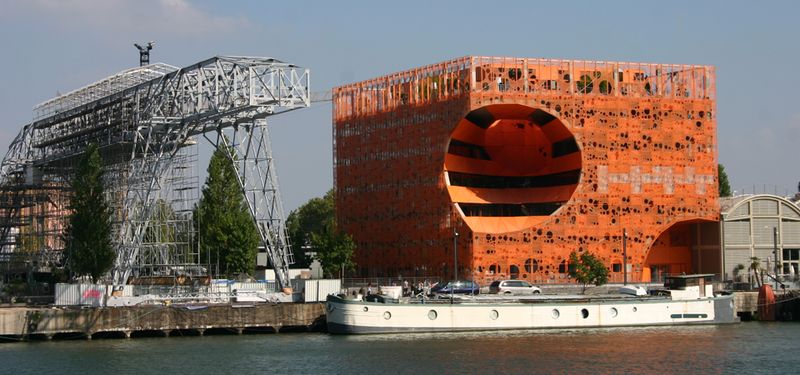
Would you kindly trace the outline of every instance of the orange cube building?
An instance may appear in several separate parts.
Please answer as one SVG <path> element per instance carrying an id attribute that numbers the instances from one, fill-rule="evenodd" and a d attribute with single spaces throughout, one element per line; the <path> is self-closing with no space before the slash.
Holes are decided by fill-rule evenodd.
<path id="1" fill-rule="evenodd" d="M 652 281 L 667 273 L 720 271 L 719 245 L 714 67 L 706 66 L 487 57 L 465 57 L 335 88 L 333 92 L 334 138 L 334 173 L 338 227 L 353 236 L 357 245 L 356 260 L 360 277 L 453 277 L 456 253 L 458 276 L 484 283 L 494 279 L 517 278 L 537 283 L 566 283 L 570 252 L 589 252 L 600 257 L 610 269 L 613 281 Z"/>

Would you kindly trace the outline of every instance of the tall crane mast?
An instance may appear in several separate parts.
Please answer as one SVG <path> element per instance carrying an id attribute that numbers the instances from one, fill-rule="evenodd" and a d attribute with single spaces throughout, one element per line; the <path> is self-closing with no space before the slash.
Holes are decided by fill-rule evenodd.
<path id="1" fill-rule="evenodd" d="M 112 273 L 115 286 L 124 285 L 135 269 L 146 228 L 151 224 L 159 193 L 168 183 L 165 173 L 180 150 L 200 135 L 227 153 L 237 173 L 237 180 L 270 261 L 275 270 L 278 288 L 289 287 L 288 268 L 293 260 L 286 233 L 282 203 L 266 123 L 268 117 L 311 105 L 309 70 L 276 59 L 263 57 L 217 56 L 179 69 L 163 64 L 148 65 L 152 41 L 144 48 L 137 46 L 143 54 L 140 61 L 143 65 L 45 102 L 35 108 L 35 121 L 24 127 L 3 160 L 0 175 L 0 187 L 8 191 L 26 191 L 25 179 L 11 178 L 34 170 L 42 181 L 61 182 L 68 180 L 69 167 L 89 143 L 95 143 L 107 154 L 113 154 L 114 166 L 103 166 L 116 172 L 113 190 L 119 192 L 116 216 L 121 218 L 113 243 L 118 253 Z M 19 215 L 22 210 L 4 210 L 4 215 Z M 0 231 L 4 241 L 9 235 L 8 231 Z M 9 217 L 3 223 L 14 222 Z"/>

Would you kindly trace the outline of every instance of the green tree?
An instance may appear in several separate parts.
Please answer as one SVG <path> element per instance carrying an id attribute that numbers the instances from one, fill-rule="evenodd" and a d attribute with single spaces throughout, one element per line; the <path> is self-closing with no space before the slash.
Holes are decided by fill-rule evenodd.
<path id="1" fill-rule="evenodd" d="M 723 165 L 718 163 L 718 179 L 719 183 L 718 190 L 720 197 L 729 197 L 732 195 L 730 186 L 727 174 Z"/>
<path id="2" fill-rule="evenodd" d="M 293 247 L 295 254 L 295 259 L 303 259 L 307 264 L 310 259 L 306 259 L 303 247 L 309 244 L 323 267 L 325 274 L 329 277 L 335 277 L 345 270 L 353 270 L 355 266 L 353 256 L 356 246 L 351 236 L 337 229 L 335 221 L 335 197 L 332 188 L 321 198 L 314 198 L 292 212 L 287 219 L 287 228 L 289 240 Z"/>
<path id="3" fill-rule="evenodd" d="M 321 233 L 312 233 L 311 238 L 312 245 L 316 251 L 316 256 L 328 277 L 334 278 L 344 270 L 355 270 L 355 263 L 353 260 L 353 256 L 356 245 L 352 238 L 349 234 L 336 230 L 333 226 L 329 226 Z"/>
<path id="4" fill-rule="evenodd" d="M 69 207 L 71 211 L 69 218 L 67 229 L 68 266 L 78 276 L 88 275 L 95 282 L 112 267 L 116 256 L 110 240 L 111 230 L 111 211 L 105 199 L 102 177 L 102 160 L 97 145 L 90 144 L 81 158 L 71 185 L 74 193 Z"/>
<path id="5" fill-rule="evenodd" d="M 252 274 L 255 268 L 256 257 L 260 240 L 260 236 L 250 214 L 237 180 L 238 179 L 235 169 L 223 150 L 217 149 L 213 154 L 209 163 L 208 176 L 202 191 L 202 196 L 195 210 L 195 218 L 200 238 L 200 245 L 201 255 L 209 254 L 211 268 L 219 267 L 218 271 L 230 277 L 242 273 Z"/>
<path id="6" fill-rule="evenodd" d="M 171 205 L 163 199 L 158 199 L 151 213 L 151 220 L 150 225 L 146 228 L 142 243 L 171 243 L 176 241 L 176 232 L 174 223 L 176 220 L 175 213 Z"/>
<path id="7" fill-rule="evenodd" d="M 584 252 L 579 255 L 575 252 L 570 253 L 570 266 L 568 272 L 570 277 L 574 279 L 583 286 L 582 293 L 584 293 L 588 284 L 593 284 L 597 286 L 605 284 L 608 280 L 608 270 L 601 260 L 588 252 Z"/>
<path id="8" fill-rule="evenodd" d="M 311 246 L 311 239 L 313 234 L 321 235 L 330 227 L 334 225 L 335 216 L 334 205 L 334 194 L 332 188 L 321 198 L 313 198 L 297 209 L 292 211 L 287 218 L 286 225 L 290 243 L 294 253 L 294 257 L 299 267 L 307 267 L 310 261 L 304 254 L 304 246 Z"/>

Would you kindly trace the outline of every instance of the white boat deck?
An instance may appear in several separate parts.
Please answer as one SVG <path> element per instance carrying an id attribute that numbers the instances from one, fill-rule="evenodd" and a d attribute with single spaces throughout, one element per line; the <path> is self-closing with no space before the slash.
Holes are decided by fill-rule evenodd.
<path id="1" fill-rule="evenodd" d="M 484 304 L 525 303 L 545 303 L 568 302 L 589 302 L 612 301 L 666 300 L 671 298 L 668 296 L 637 296 L 621 294 L 595 294 L 591 295 L 569 294 L 555 294 L 517 295 L 502 295 L 490 294 L 468 295 L 457 294 L 452 296 L 452 303 L 463 304 L 467 303 Z M 389 296 L 376 295 L 383 298 L 383 302 L 379 301 L 375 301 L 374 303 L 385 303 L 389 304 L 393 303 L 406 304 L 451 304 L 451 295 L 442 294 L 431 297 L 422 298 L 416 297 L 403 297 L 398 299 L 394 299 Z M 362 301 L 357 298 L 355 299 L 346 299 L 349 301 Z"/>

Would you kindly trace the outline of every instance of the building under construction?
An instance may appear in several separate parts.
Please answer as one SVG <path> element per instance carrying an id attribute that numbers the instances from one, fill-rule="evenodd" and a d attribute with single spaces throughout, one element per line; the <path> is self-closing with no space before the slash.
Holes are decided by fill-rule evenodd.
<path id="1" fill-rule="evenodd" d="M 262 249 L 275 269 L 278 286 L 287 286 L 288 266 L 292 261 L 286 240 L 282 206 L 270 150 L 266 117 L 310 105 L 309 70 L 274 59 L 255 57 L 214 57 L 183 68 L 162 64 L 149 64 L 148 48 L 140 47 L 143 66 L 127 70 L 36 106 L 32 123 L 25 125 L 12 143 L 3 161 L 0 176 L 0 266 L 6 275 L 51 271 L 65 264 L 64 231 L 69 213 L 70 183 L 76 164 L 89 143 L 98 144 L 102 156 L 107 199 L 113 209 L 113 244 L 118 254 L 112 274 L 114 285 L 127 284 L 132 276 L 206 275 L 206 259 L 198 250 L 198 240 L 191 211 L 198 198 L 197 145 L 205 140 L 224 151 L 236 169 L 239 184 L 262 239 Z"/>
<path id="2" fill-rule="evenodd" d="M 488 57 L 466 57 L 334 88 L 334 171 L 338 224 L 358 242 L 356 261 L 362 276 L 452 276 L 455 257 L 459 276 L 485 282 L 492 279 L 517 278 L 539 283 L 567 283 L 570 252 L 588 252 L 600 256 L 612 272 L 611 281 L 647 281 L 660 279 L 665 273 L 720 272 L 714 67 L 707 66 Z"/>

